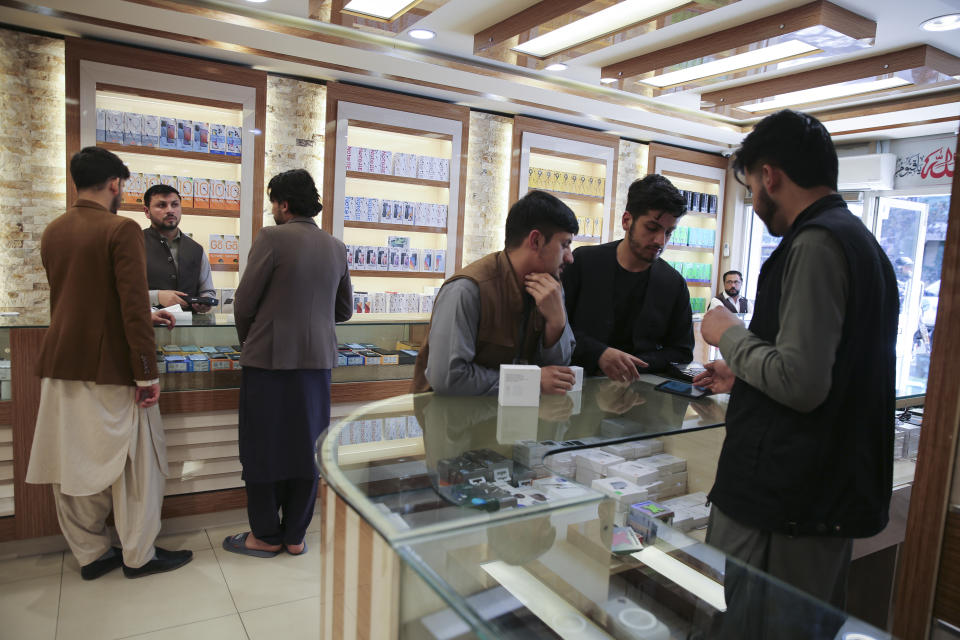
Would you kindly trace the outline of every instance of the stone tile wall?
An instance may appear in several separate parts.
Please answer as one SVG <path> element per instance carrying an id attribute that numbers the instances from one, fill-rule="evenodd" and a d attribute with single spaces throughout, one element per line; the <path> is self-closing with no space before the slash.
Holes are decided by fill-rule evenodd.
<path id="1" fill-rule="evenodd" d="M 270 75 L 268 79 L 267 97 L 266 156 L 265 162 L 264 187 L 275 174 L 292 169 L 305 169 L 311 173 L 321 194 L 323 190 L 323 168 L 325 137 L 326 86 L 318 83 Z M 273 225 L 269 200 L 264 197 L 264 226 Z"/>
<path id="2" fill-rule="evenodd" d="M 616 204 L 614 212 L 613 231 L 613 239 L 619 239 L 624 237 L 624 231 L 621 224 L 621 217 L 626 207 L 627 191 L 632 182 L 647 175 L 648 145 L 641 143 L 621 139 L 619 147 L 618 172 L 616 187 L 617 191 L 615 200 Z"/>
<path id="3" fill-rule="evenodd" d="M 505 223 L 510 201 L 509 190 L 513 127 L 513 120 L 508 117 L 485 113 L 472 112 L 470 122 L 463 236 L 463 264 L 467 265 L 488 254 L 503 249 Z"/>
<path id="4" fill-rule="evenodd" d="M 47 224 L 65 211 L 66 185 L 65 152 L 65 121 L 64 44 L 62 40 L 0 29 L 0 311 L 21 313 L 21 319 L 28 322 L 47 323 L 49 319 L 48 286 L 39 251 L 41 235 Z"/>

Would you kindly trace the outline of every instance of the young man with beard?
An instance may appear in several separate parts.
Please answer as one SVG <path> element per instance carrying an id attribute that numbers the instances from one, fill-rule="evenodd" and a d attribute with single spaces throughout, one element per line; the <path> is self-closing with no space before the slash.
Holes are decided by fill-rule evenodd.
<path id="1" fill-rule="evenodd" d="M 414 371 L 413 392 L 431 391 L 449 395 L 487 395 L 499 391 L 499 365 L 504 364 L 536 364 L 541 366 L 541 393 L 561 394 L 572 388 L 576 379 L 568 367 L 575 342 L 564 307 L 560 273 L 572 260 L 570 245 L 579 225 L 572 211 L 556 197 L 540 191 L 532 191 L 516 202 L 508 213 L 505 232 L 505 249 L 486 256 L 462 269 L 444 283 L 434 305 L 427 341 L 419 352 Z"/>
<path id="2" fill-rule="evenodd" d="M 147 255 L 147 272 L 151 305 L 164 308 L 176 304 L 199 313 L 210 312 L 210 306 L 195 303 L 190 306 L 187 297 L 215 297 L 211 268 L 202 246 L 181 232 L 179 228 L 182 213 L 180 193 L 171 186 L 162 184 L 150 187 L 144 194 L 145 215 L 150 220 L 151 226 L 143 231 Z"/>
<path id="3" fill-rule="evenodd" d="M 743 282 L 742 274 L 738 271 L 732 270 L 723 274 L 723 292 L 712 299 L 709 309 L 711 310 L 720 306 L 728 308 L 731 312 L 744 314 L 749 312 L 749 305 L 747 299 L 740 295 Z"/>
<path id="4" fill-rule="evenodd" d="M 717 393 L 730 392 L 725 439 L 720 455 L 715 483 L 709 497 L 713 505 L 707 541 L 733 556 L 842 609 L 853 538 L 873 536 L 886 526 L 892 487 L 895 353 L 899 304 L 897 283 L 891 263 L 868 229 L 847 208 L 837 189 L 838 159 L 829 133 L 816 118 L 786 109 L 764 118 L 745 139 L 734 159 L 733 170 L 754 195 L 754 211 L 780 243 L 761 269 L 750 329 L 725 307 L 709 311 L 701 324 L 704 341 L 719 348 L 724 359 L 706 365 L 707 370 L 693 381 Z"/>
<path id="5" fill-rule="evenodd" d="M 575 251 L 573 264 L 562 273 L 568 313 L 577 340 L 572 364 L 583 366 L 586 375 L 596 375 L 601 372 L 612 380 L 628 382 L 638 378 L 640 370 L 655 372 L 666 370 L 671 363 L 687 363 L 691 361 L 694 342 L 689 294 L 684 277 L 659 257 L 685 210 L 685 202 L 678 190 L 662 175 L 650 175 L 631 184 L 622 221 L 625 239 L 593 247 L 580 247 Z"/>

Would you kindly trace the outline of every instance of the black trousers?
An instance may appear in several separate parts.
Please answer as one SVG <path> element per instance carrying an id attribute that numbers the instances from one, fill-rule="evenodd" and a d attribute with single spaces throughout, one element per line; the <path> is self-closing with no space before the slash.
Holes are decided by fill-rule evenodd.
<path id="1" fill-rule="evenodd" d="M 248 518 L 253 536 L 269 544 L 300 545 L 313 516 L 318 484 L 317 477 L 290 479 L 266 483 L 246 483 L 247 504 Z"/>

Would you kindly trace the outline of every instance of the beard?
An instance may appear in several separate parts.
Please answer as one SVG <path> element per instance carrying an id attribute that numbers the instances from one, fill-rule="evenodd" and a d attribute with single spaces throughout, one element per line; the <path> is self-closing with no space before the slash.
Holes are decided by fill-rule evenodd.
<path id="1" fill-rule="evenodd" d="M 114 215 L 118 212 L 122 199 L 122 195 L 123 194 L 119 193 L 114 196 L 111 202 L 109 209 Z"/>
<path id="2" fill-rule="evenodd" d="M 630 227 L 627 232 L 626 237 L 630 251 L 634 256 L 639 261 L 651 264 L 656 261 L 663 249 L 658 249 L 651 258 L 644 254 L 649 252 L 650 250 L 656 248 L 649 245 L 643 245 L 640 240 L 634 237 L 633 230 L 637 220 L 635 217 L 631 222 Z"/>
<path id="3" fill-rule="evenodd" d="M 776 231 L 771 225 L 778 210 L 778 205 L 771 197 L 765 187 L 761 186 L 760 190 L 755 195 L 753 208 L 755 212 L 767 228 L 769 233 L 776 237 L 783 236 L 782 232 Z"/>
<path id="4" fill-rule="evenodd" d="M 736 297 L 739 293 L 739 289 L 731 288 L 725 290 L 728 296 L 732 297 Z"/>

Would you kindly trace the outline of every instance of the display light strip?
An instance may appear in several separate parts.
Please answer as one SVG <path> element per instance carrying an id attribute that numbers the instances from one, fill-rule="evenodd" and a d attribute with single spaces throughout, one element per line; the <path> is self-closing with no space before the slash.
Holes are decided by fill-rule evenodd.
<path id="1" fill-rule="evenodd" d="M 795 105 L 810 103 L 829 99 L 845 97 L 899 87 L 911 84 L 908 80 L 898 77 L 892 77 L 868 82 L 851 82 L 839 83 L 777 95 L 770 100 L 748 104 L 739 105 L 737 108 L 750 112 L 773 110 Z"/>
<path id="2" fill-rule="evenodd" d="M 687 0 L 625 0 L 610 7 L 585 17 L 513 47 L 514 51 L 539 58 L 545 58 L 565 50 L 644 21 L 687 4 Z"/>
<path id="3" fill-rule="evenodd" d="M 758 66 L 785 59 L 809 54 L 820 50 L 816 47 L 799 40 L 790 40 L 778 44 L 731 56 L 676 71 L 642 79 L 641 82 L 660 88 L 675 85 Z"/>

